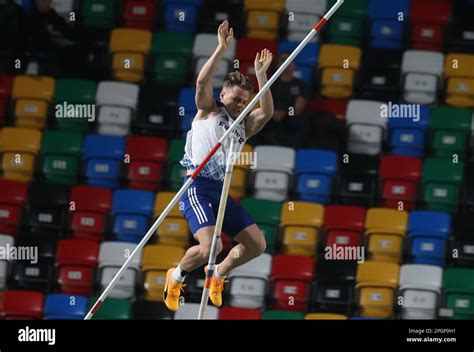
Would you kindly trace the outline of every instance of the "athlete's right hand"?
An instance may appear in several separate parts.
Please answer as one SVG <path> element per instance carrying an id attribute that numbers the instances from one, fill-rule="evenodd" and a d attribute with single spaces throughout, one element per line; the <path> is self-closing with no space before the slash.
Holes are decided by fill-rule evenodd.
<path id="1" fill-rule="evenodd" d="M 218 29 L 218 38 L 219 46 L 224 47 L 222 48 L 227 48 L 228 46 L 231 42 L 233 38 L 233 28 L 229 28 L 229 23 L 226 19 L 220 25 Z"/>

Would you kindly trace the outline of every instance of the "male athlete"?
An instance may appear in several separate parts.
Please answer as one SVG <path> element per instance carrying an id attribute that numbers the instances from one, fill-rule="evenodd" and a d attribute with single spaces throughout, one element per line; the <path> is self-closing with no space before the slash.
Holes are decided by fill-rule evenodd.
<path id="1" fill-rule="evenodd" d="M 180 163 L 188 169 L 186 179 L 191 175 L 238 116 L 243 111 L 253 89 L 253 84 L 249 78 L 237 71 L 230 73 L 225 77 L 220 96 L 220 102 L 213 99 L 212 80 L 217 68 L 233 38 L 233 29 L 229 27 L 228 21 L 224 21 L 218 28 L 218 47 L 203 67 L 197 78 L 195 99 L 198 111 L 192 123 L 192 129 L 188 132 L 184 157 Z M 164 291 L 164 301 L 169 310 L 176 311 L 179 307 L 179 300 L 186 274 L 208 262 L 225 171 L 224 154 L 221 148 L 207 164 L 187 191 L 180 200 L 180 210 L 186 218 L 193 234 L 199 244 L 189 248 L 177 267 L 168 269 Z M 264 236 L 251 217 L 243 208 L 230 197 L 228 197 L 223 224 L 223 231 L 239 243 L 215 269 L 214 275 L 211 280 L 210 299 L 215 306 L 222 306 L 222 294 L 225 276 L 233 269 L 257 257 L 264 252 L 266 245 Z M 272 93 L 268 90 L 260 100 L 260 108 L 253 111 L 245 118 L 229 137 L 234 137 L 238 145 L 235 152 L 240 152 L 247 139 L 257 134 L 272 117 L 274 111 Z M 265 49 L 256 54 L 254 66 L 260 90 L 267 81 L 266 72 L 272 62 L 272 53 Z M 218 241 L 218 254 L 222 249 L 222 241 Z"/>

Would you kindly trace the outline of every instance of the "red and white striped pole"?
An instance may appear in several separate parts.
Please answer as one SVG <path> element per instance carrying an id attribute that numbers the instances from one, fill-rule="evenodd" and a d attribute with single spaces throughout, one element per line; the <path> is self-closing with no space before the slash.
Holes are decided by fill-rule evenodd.
<path id="1" fill-rule="evenodd" d="M 103 292 L 83 320 L 90 320 L 97 311 L 125 271 L 128 267 L 132 259 L 144 246 L 188 188 L 211 158 L 221 146 L 235 128 L 248 114 L 254 106 L 287 67 L 307 44 L 326 23 L 344 2 L 344 0 L 338 0 L 313 28 L 303 40 L 295 49 L 291 54 L 249 103 L 239 116 L 219 140 L 199 166 L 188 179 L 174 197 L 142 239 Z"/>

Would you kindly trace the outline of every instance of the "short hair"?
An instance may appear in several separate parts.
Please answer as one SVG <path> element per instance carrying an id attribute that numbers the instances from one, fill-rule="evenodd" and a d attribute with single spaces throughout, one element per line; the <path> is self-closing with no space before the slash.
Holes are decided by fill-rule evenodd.
<path id="1" fill-rule="evenodd" d="M 224 79 L 223 87 L 230 87 L 237 86 L 250 92 L 254 91 L 254 85 L 250 78 L 244 74 L 238 71 L 235 71 L 228 73 Z"/>

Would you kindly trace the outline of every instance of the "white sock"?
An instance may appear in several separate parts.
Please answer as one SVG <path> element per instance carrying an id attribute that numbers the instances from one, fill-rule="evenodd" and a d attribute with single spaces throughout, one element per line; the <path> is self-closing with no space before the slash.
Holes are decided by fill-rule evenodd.
<path id="1" fill-rule="evenodd" d="M 214 272 L 214 276 L 217 278 L 221 279 L 225 279 L 226 278 L 225 274 L 224 276 L 219 275 L 218 270 L 218 266 L 216 265 Z"/>
<path id="2" fill-rule="evenodd" d="M 183 283 L 185 279 L 185 276 L 182 276 L 181 270 L 179 266 L 178 265 L 174 271 L 173 270 L 172 277 L 173 281 Z"/>

